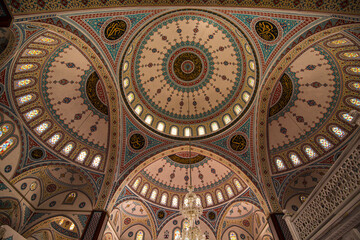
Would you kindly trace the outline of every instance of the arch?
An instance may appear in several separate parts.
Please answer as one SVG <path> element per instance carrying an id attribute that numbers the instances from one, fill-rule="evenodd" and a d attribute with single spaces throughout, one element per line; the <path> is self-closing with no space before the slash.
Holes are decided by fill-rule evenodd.
<path id="1" fill-rule="evenodd" d="M 176 208 L 178 208 L 179 201 L 179 197 L 176 195 L 175 194 L 172 198 L 171 207 Z"/>
<path id="2" fill-rule="evenodd" d="M 136 234 L 134 239 L 137 240 L 141 240 L 145 239 L 145 234 L 143 230 L 139 230 Z"/>

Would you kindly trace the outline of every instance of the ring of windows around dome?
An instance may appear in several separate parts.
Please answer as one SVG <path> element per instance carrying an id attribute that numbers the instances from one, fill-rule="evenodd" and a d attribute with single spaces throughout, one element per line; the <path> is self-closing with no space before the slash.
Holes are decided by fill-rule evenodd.
<path id="1" fill-rule="evenodd" d="M 162 190 L 157 186 L 146 180 L 142 177 L 138 176 L 129 184 L 131 189 L 137 193 L 141 197 L 157 204 L 171 208 L 178 209 L 185 196 L 185 191 L 182 196 L 177 193 L 173 193 L 168 190 Z M 205 208 L 212 207 L 216 205 L 221 204 L 236 197 L 245 191 L 247 188 L 246 184 L 237 177 L 232 177 L 227 181 L 219 186 L 210 191 L 194 192 L 198 195 L 197 203 Z M 187 204 L 184 201 L 183 204 Z"/>

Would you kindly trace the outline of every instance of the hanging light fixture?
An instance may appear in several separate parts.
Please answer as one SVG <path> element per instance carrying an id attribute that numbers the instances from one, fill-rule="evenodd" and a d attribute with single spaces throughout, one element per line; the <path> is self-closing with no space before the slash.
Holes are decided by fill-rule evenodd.
<path id="1" fill-rule="evenodd" d="M 188 141 L 189 149 L 189 166 L 190 164 L 189 177 L 190 183 L 187 189 L 188 191 L 181 206 L 180 207 L 180 211 L 184 218 L 184 219 L 188 221 L 188 225 L 183 224 L 182 232 L 181 235 L 180 240 L 205 240 L 205 236 L 202 234 L 200 226 L 196 225 L 196 221 L 199 221 L 199 218 L 203 212 L 203 208 L 202 207 L 200 198 L 194 192 L 194 186 L 192 185 L 191 162 L 191 136 L 190 123 L 189 126 L 189 137 Z M 189 99 L 190 91 L 188 91 L 188 113 L 190 116 L 190 103 Z"/>

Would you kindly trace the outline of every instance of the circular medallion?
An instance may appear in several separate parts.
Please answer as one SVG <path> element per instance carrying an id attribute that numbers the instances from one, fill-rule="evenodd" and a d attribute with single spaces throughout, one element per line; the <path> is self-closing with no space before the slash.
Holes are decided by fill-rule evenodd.
<path id="1" fill-rule="evenodd" d="M 8 173 L 12 170 L 12 166 L 11 165 L 6 165 L 8 166 L 5 166 L 4 170 L 7 174 Z"/>
<path id="2" fill-rule="evenodd" d="M 173 222 L 173 225 L 177 225 L 178 223 L 177 219 L 176 221 L 175 219 Z"/>
<path id="3" fill-rule="evenodd" d="M 112 41 L 121 38 L 125 32 L 127 28 L 127 25 L 125 21 L 121 20 L 115 20 L 107 25 L 105 28 L 104 33 L 105 38 Z"/>
<path id="4" fill-rule="evenodd" d="M 85 202 L 81 202 L 79 205 L 79 208 L 84 208 L 86 204 Z"/>
<path id="5" fill-rule="evenodd" d="M 229 144 L 232 150 L 240 152 L 240 151 L 244 150 L 247 144 L 246 138 L 244 136 L 237 134 L 239 135 L 234 135 L 230 140 Z"/>
<path id="6" fill-rule="evenodd" d="M 137 150 L 138 150 L 142 149 L 145 145 L 145 138 L 140 134 L 136 133 L 132 135 L 131 136 L 129 140 L 129 143 L 132 149 Z"/>
<path id="7" fill-rule="evenodd" d="M 26 189 L 27 185 L 28 184 L 24 183 L 21 185 L 21 189 L 23 190 Z"/>
<path id="8" fill-rule="evenodd" d="M 124 219 L 124 224 L 127 225 L 131 223 L 131 218 L 128 218 Z"/>
<path id="9" fill-rule="evenodd" d="M 37 195 L 35 194 L 34 193 L 31 197 L 31 200 L 34 201 L 36 199 Z"/>
<path id="10" fill-rule="evenodd" d="M 174 138 L 200 138 L 213 135 L 230 126 L 240 118 L 245 113 L 252 102 L 257 88 L 257 61 L 253 53 L 253 47 L 242 32 L 228 20 L 219 15 L 200 10 L 179 10 L 162 15 L 145 25 L 134 37 L 125 51 L 120 68 L 121 92 L 130 110 L 135 117 L 141 119 L 145 126 L 160 134 Z M 254 85 L 247 84 L 249 78 L 253 80 Z M 247 101 L 242 100 L 244 93 Z"/>
<path id="11" fill-rule="evenodd" d="M 44 156 L 45 154 L 43 150 L 39 148 L 34 148 L 36 149 L 32 149 L 30 152 L 30 155 L 33 160 L 41 160 Z"/>
<path id="12" fill-rule="evenodd" d="M 165 216 L 165 212 L 162 210 L 161 210 L 157 212 L 157 215 L 158 219 L 163 219 Z"/>
<path id="13" fill-rule="evenodd" d="M 128 237 L 132 237 L 133 236 L 133 232 L 130 231 L 128 234 Z"/>
<path id="14" fill-rule="evenodd" d="M 211 210 L 208 214 L 208 218 L 212 221 L 215 220 L 216 216 L 216 213 L 212 211 Z"/>
<path id="15" fill-rule="evenodd" d="M 267 41 L 273 41 L 278 37 L 279 33 L 277 27 L 272 23 L 268 21 L 258 21 L 255 25 L 255 29 L 257 34 L 263 39 Z"/>
<path id="16" fill-rule="evenodd" d="M 54 192 L 57 188 L 55 184 L 51 184 L 47 185 L 46 189 L 48 193 L 49 192 Z"/>

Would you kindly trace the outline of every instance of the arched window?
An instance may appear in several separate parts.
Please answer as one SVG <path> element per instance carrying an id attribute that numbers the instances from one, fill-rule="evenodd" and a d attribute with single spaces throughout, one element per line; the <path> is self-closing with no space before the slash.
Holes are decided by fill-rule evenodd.
<path id="1" fill-rule="evenodd" d="M 357 90 L 358 92 L 360 89 L 360 83 L 358 82 L 353 82 L 351 85 L 353 89 Z"/>
<path id="2" fill-rule="evenodd" d="M 96 155 L 93 159 L 91 166 L 91 167 L 96 168 L 98 168 L 101 162 L 101 156 L 100 155 Z"/>
<path id="3" fill-rule="evenodd" d="M 143 109 L 141 105 L 137 105 L 134 110 L 137 115 L 141 115 Z"/>
<path id="4" fill-rule="evenodd" d="M 190 221 L 189 223 L 188 219 L 184 219 L 182 224 L 183 230 L 185 228 L 187 231 L 190 227 Z"/>
<path id="5" fill-rule="evenodd" d="M 275 157 L 275 162 L 278 170 L 280 171 L 286 169 L 285 165 L 282 159 L 278 157 L 276 159 Z"/>
<path id="6" fill-rule="evenodd" d="M 244 92 L 242 97 L 245 102 L 248 102 L 250 98 L 250 94 L 248 92 Z"/>
<path id="7" fill-rule="evenodd" d="M 229 114 L 227 114 L 223 116 L 223 121 L 225 125 L 230 123 L 232 119 L 231 118 Z"/>
<path id="8" fill-rule="evenodd" d="M 232 230 L 229 234 L 229 239 L 232 240 L 237 240 L 238 239 L 236 233 L 233 231 Z"/>
<path id="9" fill-rule="evenodd" d="M 129 80 L 130 79 L 126 77 L 123 81 L 123 85 L 125 89 L 126 88 L 128 87 L 130 82 Z"/>
<path id="10" fill-rule="evenodd" d="M 229 198 L 234 196 L 234 194 L 232 189 L 228 184 L 226 187 L 226 191 L 228 195 Z"/>
<path id="11" fill-rule="evenodd" d="M 352 98 L 349 100 L 350 104 L 351 104 L 355 107 L 360 108 L 360 99 L 356 98 Z"/>
<path id="12" fill-rule="evenodd" d="M 167 194 L 165 193 L 163 193 L 161 197 L 161 199 L 160 204 L 165 205 L 166 205 L 167 201 Z"/>
<path id="13" fill-rule="evenodd" d="M 135 182 L 133 184 L 133 189 L 135 189 L 135 191 L 138 187 L 141 181 L 140 177 L 139 179 L 138 177 Z"/>
<path id="14" fill-rule="evenodd" d="M 358 66 L 354 67 L 350 67 L 350 71 L 355 72 L 353 73 L 359 74 L 360 72 L 360 67 L 356 67 Z"/>
<path id="15" fill-rule="evenodd" d="M 332 126 L 334 127 L 331 127 L 331 130 L 337 137 L 342 138 L 346 135 L 345 131 L 344 131 L 340 128 L 336 126 Z"/>
<path id="16" fill-rule="evenodd" d="M 343 55 L 347 58 L 358 58 L 359 56 L 360 55 L 356 52 L 345 52 Z"/>
<path id="17" fill-rule="evenodd" d="M 317 139 L 319 144 L 320 144 L 323 149 L 327 150 L 331 148 L 332 148 L 332 144 L 324 137 L 320 137 Z"/>
<path id="18" fill-rule="evenodd" d="M 32 94 L 29 94 L 22 96 L 18 98 L 18 103 L 21 105 L 29 102 L 34 100 L 35 98 L 36 97 Z"/>
<path id="19" fill-rule="evenodd" d="M 15 137 L 11 137 L 9 138 L 4 142 L 0 145 L 0 155 L 2 158 L 9 153 L 11 149 L 12 149 L 16 146 L 17 140 Z"/>
<path id="20" fill-rule="evenodd" d="M 213 200 L 211 194 L 207 193 L 206 196 L 206 200 L 207 206 L 212 206 L 213 204 Z"/>
<path id="21" fill-rule="evenodd" d="M 143 240 L 144 238 L 144 232 L 141 230 L 137 232 L 135 240 Z"/>
<path id="22" fill-rule="evenodd" d="M 239 191 L 237 192 L 241 192 L 243 189 L 242 185 L 240 183 L 237 179 L 234 179 L 234 183 L 236 187 L 236 189 Z"/>
<path id="23" fill-rule="evenodd" d="M 151 125 L 153 121 L 153 117 L 150 115 L 148 115 L 146 116 L 144 121 L 148 124 Z"/>
<path id="24" fill-rule="evenodd" d="M 28 56 L 37 56 L 43 54 L 44 52 L 40 50 L 34 49 L 28 49 L 25 51 L 25 55 Z"/>
<path id="25" fill-rule="evenodd" d="M 69 154 L 72 150 L 74 146 L 74 144 L 73 143 L 69 143 L 62 149 L 62 153 L 65 155 L 69 155 Z"/>
<path id="26" fill-rule="evenodd" d="M 54 134 L 47 142 L 51 145 L 53 146 L 60 140 L 61 136 L 60 133 L 58 133 Z"/>
<path id="27" fill-rule="evenodd" d="M 248 82 L 249 86 L 253 88 L 255 83 L 255 79 L 253 77 L 249 77 L 248 80 Z"/>
<path id="28" fill-rule="evenodd" d="M 196 198 L 196 206 L 200 206 L 201 207 L 202 206 L 201 199 L 198 195 Z"/>
<path id="29" fill-rule="evenodd" d="M 184 130 L 184 136 L 188 137 L 191 136 L 192 136 L 192 132 L 191 128 L 188 127 L 184 128 L 183 132 Z"/>
<path id="30" fill-rule="evenodd" d="M 155 201 L 157 196 L 157 191 L 158 193 L 157 189 L 154 189 L 151 194 L 150 199 L 150 200 Z"/>
<path id="31" fill-rule="evenodd" d="M 219 202 L 225 201 L 224 200 L 223 195 L 221 191 L 219 190 L 217 190 L 216 193 L 218 201 Z"/>
<path id="32" fill-rule="evenodd" d="M 177 227 L 174 231 L 173 235 L 173 239 L 176 240 L 180 240 L 181 234 L 179 227 L 178 229 Z"/>
<path id="33" fill-rule="evenodd" d="M 127 96 L 129 103 L 132 103 L 134 101 L 135 97 L 133 93 L 131 91 Z"/>
<path id="34" fill-rule="evenodd" d="M 22 65 L 18 65 L 17 68 L 17 72 L 29 71 L 30 70 L 35 68 L 35 65 L 33 64 L 20 64 Z"/>
<path id="35" fill-rule="evenodd" d="M 65 199 L 63 203 L 64 204 L 73 204 L 75 202 L 77 195 L 75 192 L 72 192 L 68 194 Z"/>
<path id="36" fill-rule="evenodd" d="M 172 202 L 171 206 L 174 208 L 178 208 L 178 196 L 175 195 L 174 197 L 173 195 Z"/>
<path id="37" fill-rule="evenodd" d="M 34 82 L 32 79 L 28 78 L 24 79 L 22 79 L 14 81 L 14 85 L 15 89 L 23 88 L 24 87 L 28 86 Z"/>
<path id="38" fill-rule="evenodd" d="M 47 122 L 44 122 L 42 123 L 38 126 L 35 128 L 35 130 L 39 135 L 46 131 L 49 127 L 51 125 Z"/>
<path id="39" fill-rule="evenodd" d="M 3 124 L 0 129 L 0 140 L 1 140 L 5 138 L 5 136 L 9 135 L 10 131 L 11 133 L 12 126 L 9 124 Z"/>
<path id="40" fill-rule="evenodd" d="M 348 113 L 345 113 L 341 114 L 342 119 L 346 121 L 347 122 L 351 123 L 353 121 L 353 117 L 349 114 Z"/>
<path id="41" fill-rule="evenodd" d="M 242 111 L 242 109 L 240 105 L 238 104 L 236 104 L 233 109 L 236 115 L 239 115 Z"/>
<path id="42" fill-rule="evenodd" d="M 294 166 L 297 166 L 301 164 L 301 161 L 297 154 L 293 152 L 292 151 L 289 155 L 292 163 L 293 163 Z"/>
<path id="43" fill-rule="evenodd" d="M 40 110 L 38 109 L 34 109 L 30 111 L 25 114 L 25 117 L 27 121 L 29 121 L 33 119 L 39 115 L 40 114 Z"/>
<path id="44" fill-rule="evenodd" d="M 305 146 L 304 149 L 305 152 L 309 159 L 313 159 L 317 157 L 317 155 L 315 151 L 309 146 Z"/>
<path id="45" fill-rule="evenodd" d="M 250 62 L 249 60 L 249 66 L 252 71 L 255 71 L 255 62 L 251 60 Z"/>
<path id="46" fill-rule="evenodd" d="M 199 126 L 197 130 L 198 131 L 198 135 L 200 136 L 205 134 L 206 132 L 204 127 L 203 126 Z"/>
<path id="47" fill-rule="evenodd" d="M 149 186 L 148 184 L 145 184 L 142 189 L 140 194 L 144 196 L 145 196 L 148 190 Z"/>
<path id="48" fill-rule="evenodd" d="M 170 134 L 173 135 L 177 136 L 178 134 L 178 127 L 174 126 L 173 125 L 170 129 Z"/>
<path id="49" fill-rule="evenodd" d="M 216 122 L 212 122 L 211 125 L 211 130 L 214 131 L 218 130 L 219 129 L 219 125 L 218 122 L 214 121 Z"/>
<path id="50" fill-rule="evenodd" d="M 337 39 L 339 40 L 335 40 L 331 42 L 331 44 L 338 45 L 342 45 L 346 43 L 347 43 L 349 42 L 345 39 Z"/>
<path id="51" fill-rule="evenodd" d="M 48 43 L 53 43 L 55 40 L 51 38 L 47 37 L 42 37 L 36 41 L 39 41 L 37 42 Z"/>
<path id="52" fill-rule="evenodd" d="M 78 155 L 76 159 L 76 161 L 81 162 L 81 163 L 84 162 L 85 158 L 86 159 L 88 151 L 86 150 L 82 150 Z"/>

